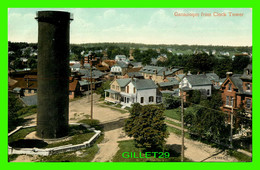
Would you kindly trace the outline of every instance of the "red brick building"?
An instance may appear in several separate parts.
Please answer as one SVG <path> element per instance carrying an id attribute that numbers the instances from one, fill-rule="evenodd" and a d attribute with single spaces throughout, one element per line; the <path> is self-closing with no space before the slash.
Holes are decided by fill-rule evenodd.
<path id="1" fill-rule="evenodd" d="M 251 116 L 252 112 L 252 64 L 250 64 L 244 69 L 244 73 L 242 75 L 240 74 L 236 74 L 232 75 L 231 71 L 227 73 L 227 77 L 226 79 L 221 86 L 220 90 L 222 91 L 222 98 L 223 104 L 221 108 L 224 112 L 231 112 L 233 107 L 234 114 L 240 107 L 243 107 L 248 114 L 248 116 Z"/>

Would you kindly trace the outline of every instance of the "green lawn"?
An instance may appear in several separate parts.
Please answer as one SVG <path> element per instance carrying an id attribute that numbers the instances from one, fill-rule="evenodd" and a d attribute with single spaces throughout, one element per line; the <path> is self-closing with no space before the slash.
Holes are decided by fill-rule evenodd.
<path id="1" fill-rule="evenodd" d="M 36 128 L 34 127 L 30 128 L 28 128 L 19 130 L 19 131 L 12 135 L 8 138 L 8 143 L 11 143 L 18 140 L 23 139 L 24 139 L 24 137 L 28 135 L 30 133 L 36 130 Z"/>
<path id="2" fill-rule="evenodd" d="M 119 148 L 120 148 L 114 157 L 113 156 L 112 162 L 180 162 L 180 154 L 174 151 L 175 150 L 167 149 L 163 152 L 166 153 L 167 151 L 170 155 L 170 157 L 168 158 L 154 158 L 154 156 L 149 156 L 152 158 L 133 158 L 133 154 L 135 154 L 135 157 L 140 157 L 140 153 L 141 155 L 141 157 L 145 157 L 145 152 L 143 148 L 139 148 L 135 147 L 134 140 L 125 140 L 127 141 L 122 141 L 118 142 L 119 144 Z M 132 158 L 124 158 L 123 155 L 126 157 L 128 156 L 128 152 L 130 156 L 132 152 Z M 185 161 L 189 162 L 191 161 L 185 158 Z"/>
<path id="3" fill-rule="evenodd" d="M 96 145 L 99 143 L 104 139 L 104 135 L 101 135 L 97 140 L 91 147 L 79 150 L 80 151 L 76 151 L 63 153 L 58 154 L 44 157 L 45 156 L 39 156 L 39 162 L 90 162 L 95 156 L 99 150 L 98 146 Z M 77 152 L 77 154 L 75 153 Z"/>
<path id="4" fill-rule="evenodd" d="M 164 113 L 164 115 L 170 118 L 175 119 L 181 121 L 181 109 L 180 108 L 176 108 L 176 109 L 165 110 Z"/>
<path id="5" fill-rule="evenodd" d="M 17 113 L 19 116 L 19 118 L 23 118 L 37 113 L 37 106 L 35 105 L 31 106 L 27 106 L 19 110 Z"/>
<path id="6" fill-rule="evenodd" d="M 167 123 L 169 123 L 176 126 L 181 127 L 181 123 L 174 122 L 170 120 L 165 119 L 167 120 L 164 121 Z"/>
<path id="7" fill-rule="evenodd" d="M 229 155 L 235 157 L 238 161 L 243 162 L 252 162 L 252 158 L 249 156 L 237 151 L 233 150 L 229 150 L 228 153 Z"/>

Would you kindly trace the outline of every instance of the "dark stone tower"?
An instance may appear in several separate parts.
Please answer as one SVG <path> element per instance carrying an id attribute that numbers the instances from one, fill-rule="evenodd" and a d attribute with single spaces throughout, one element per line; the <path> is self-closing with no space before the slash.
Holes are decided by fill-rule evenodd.
<path id="1" fill-rule="evenodd" d="M 70 22 L 71 20 L 70 13 L 66 12 L 54 11 L 39 11 L 36 16 L 36 20 L 38 20 L 38 66 L 37 70 L 38 78 L 38 102 L 37 111 L 38 109 L 37 118 L 37 130 L 36 135 L 41 138 L 50 139 L 63 137 L 68 134 L 68 117 L 69 95 L 69 42 Z"/>

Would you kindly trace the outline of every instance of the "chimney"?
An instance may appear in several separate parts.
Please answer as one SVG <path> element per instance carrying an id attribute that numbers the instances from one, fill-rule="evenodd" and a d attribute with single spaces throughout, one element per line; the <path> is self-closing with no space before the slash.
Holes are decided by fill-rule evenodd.
<path id="1" fill-rule="evenodd" d="M 82 58 L 80 62 L 80 68 L 84 68 L 84 58 Z"/>
<path id="2" fill-rule="evenodd" d="M 227 77 L 231 77 L 233 74 L 233 72 L 226 72 Z"/>
<path id="3" fill-rule="evenodd" d="M 163 78 L 164 80 L 166 76 L 165 75 L 165 71 L 163 71 Z"/>
<path id="4" fill-rule="evenodd" d="M 201 74 L 199 73 L 201 72 L 197 72 L 197 75 Z"/>

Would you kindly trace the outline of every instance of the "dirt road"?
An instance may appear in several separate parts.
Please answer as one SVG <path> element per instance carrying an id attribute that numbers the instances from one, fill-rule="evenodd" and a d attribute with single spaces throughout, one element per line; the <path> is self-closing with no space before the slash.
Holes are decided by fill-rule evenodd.
<path id="1" fill-rule="evenodd" d="M 101 106 L 98 103 L 99 96 L 94 95 L 94 113 L 93 118 L 99 120 L 104 126 L 104 140 L 98 146 L 100 149 L 92 161 L 93 162 L 109 162 L 113 157 L 119 149 L 117 142 L 121 140 L 126 140 L 130 138 L 126 137 L 122 129 L 124 124 L 124 119 L 129 116 L 128 112 L 123 114 L 115 110 L 113 110 L 107 107 Z M 228 156 L 223 152 L 200 142 L 191 140 L 185 139 L 185 157 L 186 157 L 193 161 L 200 162 L 216 162 L 233 162 L 237 161 L 235 158 Z M 70 102 L 69 107 L 69 116 L 70 122 L 76 122 L 82 119 L 86 119 L 86 115 L 90 115 L 90 102 L 89 97 L 84 97 L 80 99 Z M 181 137 L 174 134 L 172 132 L 167 140 L 167 144 L 178 152 L 181 147 Z M 14 162 L 26 162 L 35 161 L 35 157 L 20 155 Z M 35 124 L 35 115 L 31 117 L 31 124 Z"/>

